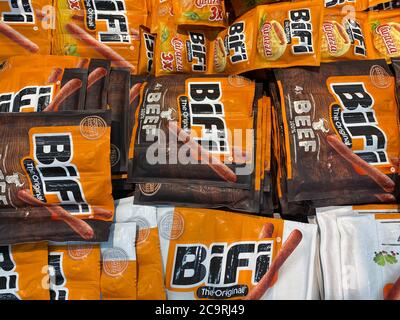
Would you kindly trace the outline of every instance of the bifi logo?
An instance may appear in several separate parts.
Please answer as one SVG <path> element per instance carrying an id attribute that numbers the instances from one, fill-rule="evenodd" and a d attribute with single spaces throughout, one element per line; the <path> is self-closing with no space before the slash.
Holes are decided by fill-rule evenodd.
<path id="1" fill-rule="evenodd" d="M 335 83 L 330 85 L 331 89 L 340 105 L 335 104 L 331 106 L 331 115 L 333 123 L 335 127 L 341 136 L 344 143 L 351 148 L 353 139 L 362 139 L 363 143 L 363 150 L 356 150 L 353 152 L 370 164 L 384 164 L 388 163 L 388 159 L 386 151 L 387 145 L 387 138 L 385 133 L 380 127 L 375 115 L 374 106 L 375 102 L 373 97 L 366 89 L 364 83 L 359 82 L 357 83 Z"/>
<path id="2" fill-rule="evenodd" d="M 143 34 L 145 47 L 146 51 L 147 63 L 146 69 L 149 74 L 152 70 L 153 64 L 154 50 L 155 36 L 152 35 L 148 33 L 145 33 Z"/>
<path id="3" fill-rule="evenodd" d="M 192 62 L 194 58 L 196 61 L 192 65 L 192 71 L 197 72 L 205 72 L 207 69 L 206 59 L 207 55 L 206 50 L 206 39 L 204 33 L 193 32 L 189 32 L 189 40 L 190 40 L 188 44 L 189 48 L 188 52 L 190 55 L 189 61 Z"/>
<path id="4" fill-rule="evenodd" d="M 224 243 L 213 243 L 208 247 L 202 244 L 179 244 L 175 248 L 174 264 L 171 277 L 171 287 L 178 288 L 185 288 L 196 287 L 200 285 L 213 286 L 230 286 L 239 284 L 239 276 L 242 271 L 251 272 L 251 281 L 253 285 L 258 283 L 269 268 L 272 259 L 273 251 L 273 241 L 268 240 L 264 241 L 254 241 L 238 242 L 230 244 Z"/>
<path id="5" fill-rule="evenodd" d="M 53 86 L 29 86 L 22 89 L 16 93 L 8 93 L 0 94 L 0 112 L 22 112 L 26 109 L 31 109 L 27 111 L 39 112 L 46 108 L 50 104 L 53 94 Z"/>
<path id="6" fill-rule="evenodd" d="M 2 21 L 8 24 L 35 24 L 35 16 L 31 2 L 31 0 L 8 0 L 9 5 L 11 12 L 2 12 Z"/>
<path id="7" fill-rule="evenodd" d="M 197 126 L 201 127 L 202 136 L 193 138 L 204 148 L 211 153 L 225 154 L 229 154 L 230 150 L 229 149 L 228 134 L 225 119 L 224 106 L 221 100 L 222 96 L 222 87 L 220 82 L 189 82 L 188 84 L 190 119 L 191 126 Z"/>
<path id="8" fill-rule="evenodd" d="M 354 4 L 356 0 L 325 0 L 325 6 L 326 8 L 333 7 L 345 4 L 345 3 L 349 3 Z"/>
<path id="9" fill-rule="evenodd" d="M 313 41 L 313 30 L 311 20 L 311 11 L 308 9 L 300 9 L 298 10 L 293 10 L 289 11 L 290 25 L 290 29 L 291 39 L 298 39 L 297 44 L 292 44 L 292 54 L 308 54 L 314 52 Z"/>
<path id="10" fill-rule="evenodd" d="M 0 300 L 21 300 L 17 293 L 19 289 L 18 286 L 18 273 L 15 272 L 16 265 L 13 259 L 10 244 L 5 246 L 0 246 Z"/>
<path id="11" fill-rule="evenodd" d="M 96 30 L 96 25 L 97 21 L 105 22 L 108 30 L 98 32 L 98 41 L 105 43 L 131 43 L 131 39 L 130 34 L 128 20 L 126 13 L 126 9 L 125 0 L 86 0 L 84 3 L 86 11 L 86 25 L 89 30 Z"/>
<path id="12" fill-rule="evenodd" d="M 64 274 L 63 267 L 63 257 L 64 253 L 60 252 L 49 252 L 49 264 L 50 286 L 50 300 L 68 300 L 68 296 L 69 292 L 68 288 L 65 287 L 67 280 Z"/>
<path id="13" fill-rule="evenodd" d="M 56 195 L 61 206 L 70 213 L 79 215 L 90 213 L 90 207 L 87 203 L 84 196 L 77 167 L 72 163 L 74 146 L 71 133 L 55 133 L 47 134 L 43 134 L 33 134 L 32 138 L 33 152 L 34 160 L 27 158 L 23 159 L 23 164 L 26 171 L 31 182 L 33 194 L 37 199 L 43 202 L 47 202 L 46 196 L 51 195 Z"/>
<path id="14" fill-rule="evenodd" d="M 347 19 L 347 30 L 353 40 L 354 44 L 354 53 L 355 55 L 366 56 L 366 47 L 364 35 L 361 27 L 359 23 L 355 20 L 351 19 Z"/>
<path id="15" fill-rule="evenodd" d="M 230 60 L 233 64 L 242 62 L 248 60 L 247 50 L 245 40 L 246 42 L 245 29 L 245 22 L 241 21 L 231 25 L 228 31 L 228 39 L 227 41 L 230 54 Z"/>

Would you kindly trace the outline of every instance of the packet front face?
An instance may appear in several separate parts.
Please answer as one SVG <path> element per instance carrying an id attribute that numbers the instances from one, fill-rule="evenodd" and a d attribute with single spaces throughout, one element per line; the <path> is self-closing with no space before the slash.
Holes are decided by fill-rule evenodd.
<path id="1" fill-rule="evenodd" d="M 136 239 L 136 223 L 128 222 L 130 223 L 116 223 L 111 227 L 110 238 L 108 242 L 101 244 L 102 263 L 101 278 L 101 294 L 103 300 L 137 300 L 137 268 L 135 243 Z"/>
<path id="2" fill-rule="evenodd" d="M 370 30 L 375 51 L 376 57 L 383 58 L 390 62 L 390 58 L 400 57 L 400 9 L 394 9 L 396 10 L 373 12 L 369 12 L 369 20 Z"/>
<path id="3" fill-rule="evenodd" d="M 0 60 L 6 58 L 16 55 L 39 54 L 50 54 L 51 48 L 51 18 L 52 20 L 51 11 L 52 0 L 43 0 L 19 1 L 7 0 L 0 2 L 0 43 L 1 49 L 0 56 Z"/>
<path id="4" fill-rule="evenodd" d="M 77 72 L 83 72 L 83 69 L 77 67 L 82 63 L 82 59 L 75 57 L 64 57 L 40 55 L 32 55 L 27 62 L 27 56 L 19 56 L 8 58 L 0 72 L 0 112 L 33 112 L 44 111 L 51 103 L 60 91 L 64 84 L 65 79 L 71 80 L 70 77 L 75 73 L 79 86 L 71 98 L 79 104 L 84 102 L 80 96 L 86 92 L 85 80 L 87 76 L 78 78 Z M 65 101 L 60 107 L 67 106 L 68 101 Z"/>
<path id="5" fill-rule="evenodd" d="M 254 169 L 255 107 L 258 91 L 255 83 L 246 79 L 221 76 L 213 77 L 192 77 L 188 75 L 182 76 L 151 78 L 141 89 L 141 102 L 136 114 L 135 141 L 133 168 L 130 172 L 130 181 L 137 183 L 165 183 L 183 181 L 200 184 L 206 182 L 216 185 L 246 188 L 250 188 Z"/>
<path id="6" fill-rule="evenodd" d="M 267 273 L 275 258 L 287 249 L 282 249 L 292 232 L 301 233 L 302 238 L 275 276 L 273 283 L 269 289 L 260 293 L 257 299 L 317 299 L 315 277 L 316 237 L 316 226 L 298 223 L 288 222 L 278 219 L 272 219 L 214 210 L 174 208 L 158 208 L 158 219 L 162 253 L 165 272 L 165 281 L 168 299 L 174 300 L 179 299 L 187 300 L 210 299 L 216 300 L 253 298 L 253 292 Z M 298 284 L 294 288 L 293 283 Z"/>
<path id="7" fill-rule="evenodd" d="M 226 17 L 225 4 L 224 0 L 176 0 L 172 1 L 174 17 L 175 22 L 179 25 L 199 26 L 208 27 L 217 27 L 222 28 L 226 27 Z"/>
<path id="8" fill-rule="evenodd" d="M 56 1 L 56 13 L 58 18 L 53 39 L 53 53 L 59 55 L 70 55 L 94 58 L 106 58 L 113 61 L 114 66 L 125 67 L 129 68 L 134 72 L 137 66 L 140 42 L 138 38 L 139 36 L 139 26 L 145 24 L 147 19 L 147 10 L 146 1 L 131 1 L 123 0 L 116 2 L 107 2 L 98 0 L 94 1 L 75 1 L 63 0 L 61 1 Z"/>
<path id="9" fill-rule="evenodd" d="M 40 243 L 31 243 L 15 245 L 8 245 L 0 246 L 0 276 L 2 280 L 0 286 L 0 300 L 49 300 L 50 296 L 48 288 L 45 282 L 47 277 L 48 253 L 48 247 L 45 241 Z"/>
<path id="10" fill-rule="evenodd" d="M 165 22 L 161 21 L 158 27 L 159 30 L 157 34 L 155 52 L 155 71 L 156 75 L 179 74 L 186 73 L 201 74 L 210 73 L 210 46 L 212 34 L 214 32 L 203 30 L 188 30 L 181 28 L 172 20 L 166 20 Z"/>
<path id="11" fill-rule="evenodd" d="M 321 2 L 301 1 L 303 2 L 283 3 L 258 6 L 237 19 L 228 29 L 222 32 L 216 40 L 214 55 L 219 62 L 214 62 L 214 72 L 236 74 L 257 69 L 272 68 L 279 68 L 302 65 L 307 66 L 318 66 L 320 62 L 320 32 L 322 24 L 322 17 L 321 12 L 323 8 Z"/>
<path id="12" fill-rule="evenodd" d="M 134 223 L 137 225 L 136 247 L 137 265 L 137 300 L 165 300 L 166 298 L 163 277 L 162 263 L 156 213 L 156 208 L 149 206 L 139 206 L 133 204 L 135 198 L 129 197 L 116 201 L 115 220 L 117 224 Z"/>
<path id="13" fill-rule="evenodd" d="M 49 246 L 50 283 L 50 292 L 51 300 L 100 300 L 100 246 L 97 244 L 72 244 L 53 244 Z"/>
<path id="14" fill-rule="evenodd" d="M 110 122 L 109 113 L 105 111 L 93 112 L 65 113 L 0 113 L 0 128 L 2 139 L 0 146 L 0 152 L 2 156 L 1 175 L 1 182 L 4 187 L 1 191 L 0 220 L 0 243 L 13 243 L 43 240 L 65 241 L 82 240 L 101 241 L 108 236 L 108 228 L 113 216 L 114 209 L 111 191 L 110 158 L 109 154 L 110 142 Z"/>
<path id="15" fill-rule="evenodd" d="M 352 16 L 335 9 L 326 9 L 324 12 L 324 20 L 322 25 L 321 40 L 321 62 L 332 62 L 342 60 L 361 60 L 374 58 L 374 51 L 368 26 L 368 14 L 364 12 L 355 12 Z"/>
<path id="16" fill-rule="evenodd" d="M 293 68 L 282 71 L 275 71 L 280 89 L 280 98 L 286 144 L 285 150 L 288 196 L 289 201 L 319 200 L 318 206 L 325 202 L 330 204 L 395 202 L 398 167 L 399 147 L 398 107 L 396 102 L 394 78 L 383 59 L 374 61 L 344 62 L 322 65 L 319 69 Z"/>
<path id="17" fill-rule="evenodd" d="M 387 206 L 372 206 L 346 207 L 338 207 L 320 208 L 317 212 L 318 222 L 321 232 L 321 260 L 324 278 L 325 298 L 333 300 L 343 299 L 348 300 L 380 300 L 385 299 L 399 276 L 400 272 L 398 241 L 398 236 L 400 229 L 399 205 Z"/>

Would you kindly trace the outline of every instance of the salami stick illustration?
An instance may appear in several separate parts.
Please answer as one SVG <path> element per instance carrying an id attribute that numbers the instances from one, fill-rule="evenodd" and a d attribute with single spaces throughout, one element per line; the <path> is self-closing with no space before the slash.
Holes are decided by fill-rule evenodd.
<path id="1" fill-rule="evenodd" d="M 257 285 L 250 291 L 245 300 L 259 300 L 266 293 L 268 289 L 272 286 L 273 280 L 280 269 L 285 262 L 290 256 L 300 243 L 303 237 L 301 231 L 294 229 L 290 234 L 273 261 L 270 266 L 267 272 L 261 279 Z"/>
<path id="2" fill-rule="evenodd" d="M 44 207 L 48 210 L 53 217 L 57 217 L 63 221 L 67 224 L 78 234 L 85 240 L 89 240 L 94 237 L 94 232 L 90 225 L 84 221 L 72 215 L 60 206 L 56 205 L 46 204 L 32 196 L 27 190 L 18 190 L 18 198 L 22 201 L 31 206 L 35 206 Z"/>
<path id="3" fill-rule="evenodd" d="M 142 84 L 138 83 L 139 84 L 135 84 L 130 90 L 130 104 L 132 104 L 135 99 L 136 99 L 138 95 L 139 97 L 140 91 L 140 89 Z"/>
<path id="4" fill-rule="evenodd" d="M 108 46 L 100 42 L 87 32 L 83 29 L 77 25 L 73 23 L 69 23 L 66 25 L 66 29 L 72 36 L 88 45 L 98 52 L 103 56 L 108 59 L 113 61 L 116 66 L 129 68 L 134 71 L 135 67 L 120 55 Z"/>
<path id="5" fill-rule="evenodd" d="M 91 72 L 88 77 L 87 89 L 88 89 L 92 86 L 98 81 L 105 77 L 107 75 L 107 71 L 105 68 L 99 67 L 98 67 Z"/>
<path id="6" fill-rule="evenodd" d="M 332 134 L 327 136 L 327 141 L 330 146 L 344 159 L 354 166 L 358 167 L 362 170 L 372 179 L 388 193 L 393 193 L 395 188 L 395 183 L 387 176 L 381 172 L 376 168 L 372 166 L 358 156 L 349 148 L 335 135 Z"/>
<path id="7" fill-rule="evenodd" d="M 271 223 L 268 222 L 264 224 L 261 231 L 260 230 L 259 239 L 263 239 L 272 238 L 274 230 L 274 225 Z"/>
<path id="8" fill-rule="evenodd" d="M 45 203 L 37 199 L 33 196 L 30 194 L 28 190 L 19 190 L 18 193 L 18 198 L 22 201 L 31 206 L 41 207 L 45 207 L 56 206 L 55 204 L 51 204 Z M 108 210 L 102 208 L 92 207 L 93 213 L 94 214 L 88 217 L 91 218 L 99 218 L 110 219 L 112 216 L 112 212 Z"/>
<path id="9" fill-rule="evenodd" d="M 396 200 L 395 196 L 391 194 L 385 193 L 381 194 L 375 194 L 374 196 L 382 203 L 394 203 Z"/>
<path id="10" fill-rule="evenodd" d="M 72 79 L 66 83 L 60 90 L 53 99 L 50 103 L 43 111 L 46 112 L 50 112 L 57 111 L 60 105 L 69 97 L 77 91 L 82 87 L 82 81 L 79 79 Z"/>
<path id="11" fill-rule="evenodd" d="M 0 22 L 0 33 L 1 33 L 8 38 L 31 53 L 35 53 L 39 51 L 39 46 L 11 27 L 7 24 L 1 21 Z"/>
<path id="12" fill-rule="evenodd" d="M 136 28 L 132 28 L 130 29 L 132 40 L 140 40 L 140 34 L 139 30 L 135 29 Z"/>
<path id="13" fill-rule="evenodd" d="M 399 277 L 385 298 L 385 300 L 400 300 L 400 277 Z"/>
<path id="14" fill-rule="evenodd" d="M 61 68 L 53 68 L 50 75 L 48 79 L 48 83 L 51 84 L 56 83 L 59 78 L 62 75 L 63 71 Z"/>
<path id="15" fill-rule="evenodd" d="M 85 68 L 85 67 L 89 61 L 89 59 L 85 58 L 81 58 L 83 59 L 80 59 L 76 67 L 77 68 L 81 69 L 84 68 Z"/>
<path id="16" fill-rule="evenodd" d="M 207 161 L 207 165 L 219 176 L 226 181 L 231 182 L 236 182 L 237 178 L 236 174 L 227 166 L 218 159 L 214 157 L 210 154 L 188 134 L 174 122 L 170 120 L 169 125 L 170 131 L 181 141 L 187 145 L 191 150 L 191 156 L 197 160 L 204 159 Z"/>

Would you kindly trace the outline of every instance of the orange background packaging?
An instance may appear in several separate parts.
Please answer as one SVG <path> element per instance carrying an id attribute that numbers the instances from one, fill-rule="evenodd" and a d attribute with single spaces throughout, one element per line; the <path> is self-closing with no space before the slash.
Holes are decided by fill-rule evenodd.
<path id="1" fill-rule="evenodd" d="M 110 8 L 106 11 L 101 8 L 100 3 L 98 9 L 94 11 L 95 17 L 88 16 L 83 0 L 78 1 L 60 0 L 55 2 L 56 6 L 57 21 L 53 41 L 53 54 L 62 55 L 71 55 L 94 58 L 103 58 L 105 57 L 92 47 L 74 37 L 65 27 L 69 24 L 73 24 L 78 26 L 87 32 L 94 38 L 106 45 L 136 68 L 138 61 L 140 41 L 138 39 L 140 25 L 145 25 L 147 21 L 147 6 L 145 0 L 133 1 L 123 0 L 118 3 L 124 7 L 116 7 L 116 3 L 110 2 L 115 8 Z M 87 21 L 91 21 L 96 25 L 88 25 Z M 113 28 L 114 23 L 120 27 Z M 118 61 L 113 62 L 118 65 Z"/>
<path id="2" fill-rule="evenodd" d="M 161 23 L 164 24 L 168 22 L 169 20 L 174 21 L 172 0 L 149 0 L 151 3 L 151 11 L 149 20 L 148 24 L 150 24 L 150 32 L 155 34 L 159 32 L 159 26 Z"/>
<path id="3" fill-rule="evenodd" d="M 75 126 L 68 127 L 58 126 L 53 127 L 36 127 L 31 129 L 29 133 L 30 137 L 30 147 L 31 153 L 24 158 L 20 160 L 22 168 L 24 168 L 23 162 L 25 158 L 34 159 L 33 135 L 37 134 L 63 133 L 67 132 L 71 134 L 74 148 L 73 157 L 71 160 L 79 174 L 79 179 L 86 202 L 92 207 L 88 212 L 82 213 L 74 213 L 74 215 L 87 218 L 93 215 L 93 207 L 105 209 L 114 213 L 113 200 L 111 193 L 111 174 L 105 169 L 110 167 L 109 162 L 109 156 L 97 156 L 103 154 L 110 144 L 109 140 L 110 132 L 110 128 L 106 128 L 108 134 L 104 134 L 100 141 L 92 140 L 85 138 L 81 133 L 81 126 Z M 47 203 L 59 204 L 60 200 L 57 194 L 46 194 L 46 199 Z M 100 220 L 112 221 L 112 213 L 108 220 L 100 216 Z M 92 166 L 95 160 L 97 166 Z M 32 190 L 32 185 L 30 191 Z"/>
<path id="4" fill-rule="evenodd" d="M 23 300 L 49 300 L 50 296 L 47 283 L 48 249 L 47 242 L 42 242 L 38 243 L 32 243 L 4 246 L 0 246 L 0 275 L 7 283 L 10 289 L 0 288 L 0 300 L 20 299 Z M 10 287 L 13 282 L 11 279 L 15 279 L 15 286 Z"/>
<path id="5" fill-rule="evenodd" d="M 40 55 L 33 55 L 27 60 L 27 56 L 17 56 L 7 59 L 3 67 L 0 71 L 0 96 L 3 94 L 13 94 L 13 98 L 17 96 L 19 92 L 28 87 L 46 87 L 51 88 L 51 101 L 60 89 L 63 73 L 66 68 L 76 68 L 82 59 L 78 57 L 67 57 Z M 11 110 L 14 112 L 20 111 L 27 112 L 33 112 L 38 111 L 38 100 L 40 95 L 27 94 L 23 99 L 25 103 L 24 107 L 19 110 Z M 54 83 L 50 83 L 49 80 L 52 74 L 56 69 L 60 69 L 61 73 L 58 77 L 59 80 Z M 26 104 L 29 98 L 30 103 Z M 7 110 L 2 108 L 3 112 Z M 12 108 L 12 102 L 10 107 Z"/>
<path id="6" fill-rule="evenodd" d="M 136 246 L 137 266 L 138 271 L 137 276 L 137 300 L 165 300 L 166 298 L 163 277 L 162 265 L 159 236 L 158 232 L 156 212 L 156 208 L 151 206 L 141 206 L 133 204 L 135 198 L 129 197 L 116 201 L 115 218 L 118 223 L 134 222 L 137 226 Z"/>
<path id="7" fill-rule="evenodd" d="M 226 17 L 225 4 L 224 0 L 173 0 L 172 2 L 175 22 L 179 25 L 199 26 L 208 27 L 216 27 L 223 28 L 227 26 L 226 21 Z"/>
<path id="8" fill-rule="evenodd" d="M 136 223 L 115 223 L 111 228 L 109 241 L 101 244 L 102 261 L 101 280 L 101 294 L 103 300 L 136 300 L 137 296 L 137 268 L 135 242 L 136 236 Z"/>
<path id="9" fill-rule="evenodd" d="M 50 288 L 52 300 L 100 300 L 100 246 L 96 244 L 49 244 L 49 264 L 52 268 L 52 272 L 50 272 Z"/>
<path id="10" fill-rule="evenodd" d="M 338 9 L 326 9 L 324 12 L 324 18 L 321 35 L 321 62 L 332 62 L 342 60 L 354 60 L 373 59 L 375 55 L 371 38 L 371 34 L 369 31 L 368 14 L 364 12 L 355 12 L 352 14 L 343 13 Z"/>
<path id="11" fill-rule="evenodd" d="M 373 44 L 376 58 L 382 58 L 386 59 L 389 64 L 391 59 L 389 58 L 400 57 L 400 9 L 395 9 L 395 10 L 372 12 L 369 12 L 369 31 L 371 34 Z"/>
<path id="12" fill-rule="evenodd" d="M 215 68 L 215 62 L 213 68 L 215 72 L 231 73 L 236 74 L 258 69 L 271 68 L 281 68 L 293 66 L 318 66 L 320 62 L 320 32 L 322 25 L 322 16 L 323 8 L 322 3 L 315 1 L 301 1 L 303 2 L 281 3 L 258 6 L 237 19 L 228 29 L 219 34 L 217 41 L 224 44 L 226 62 L 220 62 L 219 65 L 226 64 L 226 68 Z M 290 44 L 285 29 L 291 25 Z"/>
<path id="13" fill-rule="evenodd" d="M 316 226 L 294 222 L 215 210 L 165 207 L 157 209 L 158 220 L 168 299 L 181 299 L 185 300 L 204 299 L 243 299 L 251 289 L 255 287 L 259 280 L 255 280 L 263 274 L 263 270 L 256 270 L 262 265 L 267 266 L 274 260 L 282 245 L 293 230 L 297 228 L 304 236 L 299 245 L 288 259 L 275 279 L 271 288 L 263 295 L 262 299 L 315 299 L 318 295 L 317 283 L 315 276 L 317 267 L 315 263 L 317 246 L 316 245 L 317 230 Z M 264 225 L 273 225 L 273 232 L 265 238 L 263 231 Z M 237 256 L 240 246 L 246 252 Z M 243 265 L 239 266 L 236 262 L 243 258 Z M 293 287 L 292 276 L 299 286 Z M 256 259 L 262 259 L 263 263 L 257 263 Z M 304 282 L 304 287 L 299 284 Z M 219 268 L 223 269 L 220 274 Z"/>
<path id="14" fill-rule="evenodd" d="M 154 62 L 155 64 L 155 72 L 157 76 L 170 74 L 187 73 L 194 73 L 201 74 L 210 73 L 211 59 L 211 52 L 210 48 L 211 40 L 214 36 L 214 32 L 207 30 L 195 30 L 191 31 L 180 28 L 170 19 L 159 22 L 156 41 Z M 187 49 L 190 45 L 190 50 Z"/>
<path id="15" fill-rule="evenodd" d="M 29 9 L 24 5 L 24 8 L 19 0 L 18 3 L 21 7 L 12 9 L 10 0 L 6 1 L 0 1 L 0 26 L 5 23 L 38 47 L 34 48 L 35 52 L 30 51 L 21 46 L 0 32 L 0 44 L 1 48 L 0 53 L 0 60 L 12 56 L 32 53 L 49 54 L 51 50 L 52 22 L 51 16 L 52 16 L 51 6 L 53 2 L 52 0 L 35 0 L 29 1 L 30 8 Z M 44 13 L 45 19 L 43 20 L 41 16 Z"/>

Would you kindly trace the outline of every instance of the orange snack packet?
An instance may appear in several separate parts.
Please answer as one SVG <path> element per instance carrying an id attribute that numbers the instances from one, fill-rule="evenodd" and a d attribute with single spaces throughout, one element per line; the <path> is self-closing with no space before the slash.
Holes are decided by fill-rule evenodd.
<path id="1" fill-rule="evenodd" d="M 156 76 L 172 74 L 189 73 L 205 74 L 210 70 L 211 62 L 210 56 L 211 40 L 213 32 L 202 30 L 190 31 L 179 27 L 170 19 L 166 21 L 162 21 L 159 25 L 159 30 L 157 34 L 155 52 L 155 70 Z"/>
<path id="2" fill-rule="evenodd" d="M 159 236 L 158 232 L 156 208 L 151 206 L 142 206 L 133 204 L 135 198 L 129 197 L 116 201 L 115 219 L 118 224 L 136 223 L 137 227 L 136 240 L 136 251 L 138 272 L 137 277 L 137 300 L 166 300 L 163 276 Z"/>
<path id="3" fill-rule="evenodd" d="M 18 56 L 12 57 L 6 60 L 0 72 L 0 112 L 30 112 L 43 111 L 51 102 L 61 89 L 63 77 L 68 69 L 83 67 L 83 63 L 88 59 L 82 59 L 78 57 L 37 55 L 32 55 L 27 62 L 27 56 Z"/>
<path id="4" fill-rule="evenodd" d="M 135 245 L 136 233 L 136 223 L 116 223 L 112 225 L 110 235 L 109 241 L 101 245 L 102 260 L 101 281 L 101 294 L 103 300 L 136 300 L 137 296 L 137 276 L 136 253 Z"/>
<path id="5" fill-rule="evenodd" d="M 390 62 L 390 58 L 400 57 L 400 9 L 393 10 L 387 11 L 369 12 L 369 21 L 370 31 L 372 35 L 372 39 L 375 52 L 377 58 L 382 58 L 386 59 L 389 64 Z"/>
<path id="6" fill-rule="evenodd" d="M 321 62 L 332 62 L 340 60 L 353 60 L 372 59 L 374 58 L 373 47 L 371 39 L 371 35 L 368 29 L 368 14 L 364 12 L 355 12 L 354 15 L 348 15 L 337 9 L 326 9 L 324 13 L 324 20 L 322 25 L 321 40 Z"/>
<path id="7" fill-rule="evenodd" d="M 11 56 L 34 53 L 46 54 L 50 54 L 51 48 L 51 29 L 52 25 L 51 6 L 53 1 L 49 0 L 41 0 L 21 1 L 7 0 L 5 1 L 0 1 L 0 43 L 1 47 L 0 54 L 0 59 L 6 58 Z"/>
<path id="8" fill-rule="evenodd" d="M 0 300 L 50 300 L 49 290 L 46 283 L 47 267 L 48 263 L 47 256 L 47 242 L 42 242 L 38 243 L 32 243 L 0 246 Z"/>
<path id="9" fill-rule="evenodd" d="M 100 246 L 97 244 L 54 244 L 49 245 L 50 285 L 50 292 L 51 300 L 100 300 Z"/>
<path id="10" fill-rule="evenodd" d="M 138 62 L 139 48 L 139 26 L 147 23 L 147 8 L 146 1 L 133 1 L 121 0 L 113 2 L 74 0 L 60 0 L 55 2 L 56 6 L 57 22 L 53 40 L 53 54 L 62 55 L 71 55 L 94 58 L 106 58 L 113 61 L 114 66 L 126 67 L 134 71 Z"/>
<path id="11" fill-rule="evenodd" d="M 179 25 L 199 26 L 208 27 L 218 27 L 223 28 L 227 26 L 227 21 L 226 17 L 225 4 L 224 0 L 172 0 L 175 22 Z"/>
<path id="12" fill-rule="evenodd" d="M 172 0 L 148 0 L 152 2 L 151 6 L 150 23 L 150 32 L 154 34 L 159 32 L 158 31 L 160 22 L 165 23 L 169 20 L 173 20 L 173 9 Z"/>
<path id="13" fill-rule="evenodd" d="M 258 6 L 245 14 L 234 22 L 230 27 L 218 36 L 214 45 L 214 61 L 213 70 L 217 73 L 232 73 L 236 74 L 258 69 L 271 68 L 281 68 L 300 65 L 309 66 L 318 66 L 320 62 L 320 32 L 322 24 L 321 10 L 323 10 L 322 3 L 310 1 L 301 1 L 303 2 L 283 3 Z"/>

